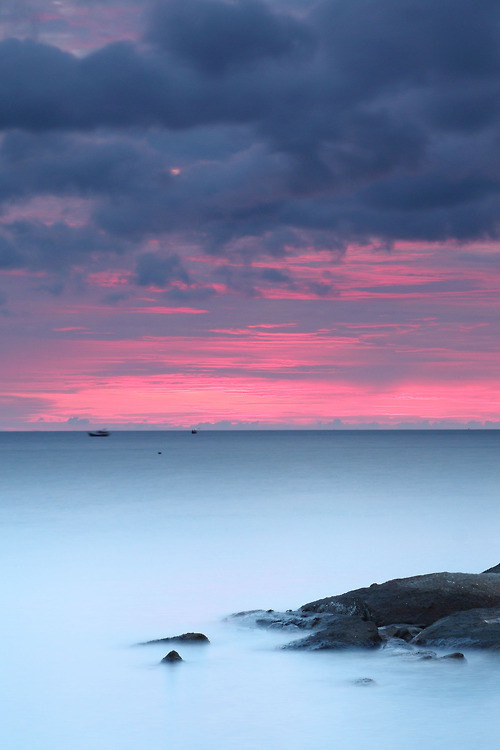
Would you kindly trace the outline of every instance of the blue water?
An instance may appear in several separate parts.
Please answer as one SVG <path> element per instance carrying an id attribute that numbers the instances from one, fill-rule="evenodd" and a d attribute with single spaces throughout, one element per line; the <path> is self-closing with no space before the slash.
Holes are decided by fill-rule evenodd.
<path id="1" fill-rule="evenodd" d="M 494 707 L 500 659 L 492 655 L 468 654 L 467 665 L 415 663 L 385 653 L 309 654 L 280 651 L 277 646 L 288 639 L 281 634 L 251 631 L 222 622 L 227 613 L 254 608 L 291 609 L 311 600 L 386 579 L 441 570 L 478 572 L 499 562 L 500 433 L 495 431 L 403 432 L 363 432 L 115 432 L 107 439 L 91 439 L 84 433 L 0 433 L 0 554 L 2 561 L 2 699 L 0 703 L 0 743 L 10 750 L 202 750 L 243 748 L 375 750 L 379 748 L 469 748 L 496 741 L 500 727 Z M 213 641 L 209 647 L 178 647 L 186 661 L 174 669 L 157 666 L 166 649 L 132 647 L 135 642 L 200 629 Z M 357 688 L 351 681 L 368 675 L 377 681 L 372 688 Z"/>

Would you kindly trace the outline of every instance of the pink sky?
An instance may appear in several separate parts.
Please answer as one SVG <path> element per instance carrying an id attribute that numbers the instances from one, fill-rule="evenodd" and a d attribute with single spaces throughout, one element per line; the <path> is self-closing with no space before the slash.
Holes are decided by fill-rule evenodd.
<path id="1" fill-rule="evenodd" d="M 327 258 L 302 255 L 272 265 L 291 269 L 298 288 L 290 293 L 269 285 L 255 298 L 227 291 L 199 306 L 176 306 L 161 302 L 161 290 L 150 289 L 147 297 L 134 297 L 127 270 L 89 274 L 89 287 L 76 298 L 66 294 L 41 297 L 32 292 L 41 282 L 39 274 L 2 274 L 23 304 L 2 319 L 6 345 L 2 371 L 2 390 L 6 417 L 3 428 L 37 428 L 92 424 L 177 428 L 202 423 L 258 423 L 262 426 L 327 426 L 336 419 L 350 426 L 375 422 L 388 426 L 443 420 L 459 424 L 500 420 L 500 388 L 498 378 L 498 276 L 487 266 L 450 266 L 450 257 L 465 250 L 439 246 L 376 252 L 352 247 L 340 264 L 330 265 Z M 319 297 L 301 286 L 327 273 L 335 278 L 335 293 Z M 100 290 L 123 285 L 131 297 L 114 305 L 99 302 Z M 489 245 L 475 250 L 478 258 L 490 258 L 496 247 Z M 457 282 L 457 290 L 439 287 L 439 283 Z"/>

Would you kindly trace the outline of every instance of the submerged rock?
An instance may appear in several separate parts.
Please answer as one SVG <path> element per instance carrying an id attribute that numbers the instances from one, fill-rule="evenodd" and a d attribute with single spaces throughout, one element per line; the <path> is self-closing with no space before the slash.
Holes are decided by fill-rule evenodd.
<path id="1" fill-rule="evenodd" d="M 172 649 L 161 661 L 161 663 L 176 663 L 184 660 L 182 658 L 177 651 L 173 650 Z"/>
<path id="2" fill-rule="evenodd" d="M 232 615 L 227 618 L 228 621 L 250 627 L 256 627 L 275 630 L 289 630 L 294 631 L 318 629 L 336 621 L 338 616 L 328 613 L 319 614 L 288 610 L 287 612 L 277 612 L 273 610 L 250 610 L 252 611 L 240 612 Z"/>
<path id="3" fill-rule="evenodd" d="M 173 642 L 186 642 L 193 643 L 206 644 L 210 643 L 210 642 L 207 636 L 201 633 L 186 633 L 176 636 L 163 638 L 152 640 L 138 644 L 139 645 L 150 645 L 166 643 Z"/>
<path id="4" fill-rule="evenodd" d="M 375 648 L 382 642 L 375 623 L 353 616 L 339 616 L 326 627 L 316 631 L 305 638 L 294 641 L 283 647 L 287 649 L 321 650 L 326 649 L 367 648 Z"/>
<path id="5" fill-rule="evenodd" d="M 426 645 L 444 648 L 475 648 L 500 650 L 500 607 L 472 609 L 467 611 L 457 612 L 441 619 L 430 626 L 413 639 L 412 643 L 418 645 Z"/>
<path id="6" fill-rule="evenodd" d="M 299 611 L 306 613 L 330 613 L 357 616 L 374 622 L 379 626 L 386 626 L 395 623 L 405 623 L 410 625 L 427 626 L 455 612 L 480 608 L 500 606 L 500 576 L 494 573 L 470 574 L 443 572 L 391 580 L 382 584 L 354 590 L 337 596 L 332 596 L 303 605 Z"/>
<path id="7" fill-rule="evenodd" d="M 440 661 L 446 660 L 461 661 L 465 662 L 466 660 L 464 654 L 460 652 L 452 652 L 454 653 L 447 654 L 440 657 L 439 658 Z"/>
<path id="8" fill-rule="evenodd" d="M 395 640 L 384 643 L 383 650 L 388 656 L 402 659 L 406 661 L 427 661 L 439 658 L 437 654 L 434 650 L 419 648 L 400 640 Z"/>
<path id="9" fill-rule="evenodd" d="M 353 681 L 353 684 L 357 686 L 374 686 L 377 684 L 375 680 L 371 678 L 365 677 L 363 678 L 359 678 Z"/>

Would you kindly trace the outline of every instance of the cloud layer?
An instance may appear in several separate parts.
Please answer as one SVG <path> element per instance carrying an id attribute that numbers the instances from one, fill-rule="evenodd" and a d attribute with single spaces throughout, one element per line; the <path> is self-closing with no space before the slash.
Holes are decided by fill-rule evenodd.
<path id="1" fill-rule="evenodd" d="M 3 132 L 0 198 L 4 203 L 44 194 L 91 198 L 93 231 L 107 234 L 100 246 L 132 236 L 138 245 L 150 236 L 184 231 L 204 251 L 225 254 L 245 238 L 249 255 L 283 251 L 282 233 L 326 231 L 332 246 L 358 242 L 408 240 L 469 240 L 499 237 L 498 153 L 500 9 L 497 2 L 397 0 L 327 0 L 302 14 L 256 0 L 221 0 L 171 0 L 152 7 L 142 40 L 110 43 L 81 57 L 39 41 L 11 38 L 0 42 L 0 127 Z"/>

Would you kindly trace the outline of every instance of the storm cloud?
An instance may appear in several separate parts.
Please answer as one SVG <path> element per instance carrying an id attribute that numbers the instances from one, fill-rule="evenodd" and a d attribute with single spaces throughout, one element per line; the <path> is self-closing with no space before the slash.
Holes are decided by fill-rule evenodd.
<path id="1" fill-rule="evenodd" d="M 380 0 L 325 0 L 309 10 L 249 0 L 228 3 L 223 0 L 155 2 L 144 21 L 144 37 L 135 41 L 116 41 L 81 56 L 34 39 L 9 38 L 0 42 L 0 127 L 2 131 L 0 195 L 4 208 L 44 194 L 89 200 L 88 253 L 111 252 L 111 247 L 144 249 L 143 244 L 152 236 L 184 235 L 189 244 L 214 255 L 256 256 L 283 254 L 290 245 L 284 239 L 309 233 L 310 245 L 319 231 L 336 250 L 353 242 L 390 244 L 398 240 L 466 241 L 499 237 L 499 56 L 500 6 L 491 0 Z M 34 261 L 25 239 L 19 247 L 1 246 L 5 265 L 16 263 L 16 254 Z M 149 284 L 154 265 L 153 256 L 142 255 L 137 267 L 136 283 Z M 82 230 L 67 229 L 68 234 L 80 234 L 65 247 L 82 262 Z M 40 239 L 37 263 L 54 266 L 54 252 Z M 156 263 L 160 280 L 170 274 L 168 266 Z M 13 225 L 5 228 L 5 241 L 21 231 Z M 60 227 L 53 231 L 56 246 L 62 243 Z"/>

